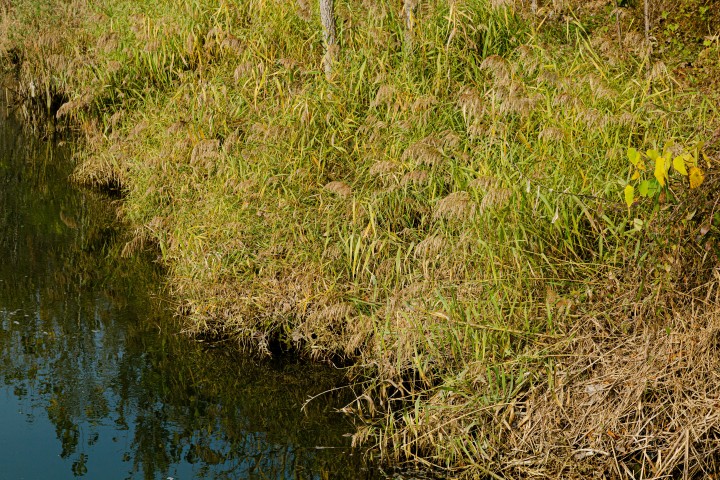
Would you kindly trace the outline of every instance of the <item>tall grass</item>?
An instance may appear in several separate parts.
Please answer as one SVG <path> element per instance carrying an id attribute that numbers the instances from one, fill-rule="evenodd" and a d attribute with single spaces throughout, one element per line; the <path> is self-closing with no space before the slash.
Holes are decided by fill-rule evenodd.
<path id="1" fill-rule="evenodd" d="M 123 188 L 122 214 L 136 229 L 137 238 L 124 251 L 156 244 L 191 333 L 232 339 L 265 353 L 278 344 L 316 359 L 352 361 L 350 373 L 360 388 L 357 402 L 346 409 L 360 419 L 356 443 L 373 442 L 387 462 L 411 462 L 477 475 L 553 475 L 567 467 L 577 476 L 589 465 L 623 476 L 620 465 L 636 468 L 649 447 L 631 443 L 620 458 L 600 454 L 609 448 L 607 443 L 564 435 L 578 419 L 554 420 L 590 397 L 581 380 L 595 386 L 592 367 L 575 367 L 573 350 L 584 350 L 591 326 L 601 324 L 613 333 L 597 341 L 598 350 L 612 356 L 611 339 L 670 327 L 662 320 L 685 311 L 673 291 L 708 302 L 718 282 L 711 275 L 716 249 L 698 260 L 693 232 L 709 221 L 712 239 L 718 235 L 710 198 L 717 185 L 710 180 L 699 194 L 673 184 L 678 201 L 658 205 L 647 200 L 628 211 L 619 194 L 629 177 L 626 147 L 692 149 L 702 142 L 715 169 L 717 110 L 702 94 L 685 88 L 663 67 L 647 69 L 648 56 L 637 35 L 626 33 L 620 46 L 601 9 L 579 16 L 545 7 L 546 17 L 531 18 L 515 3 L 474 0 L 419 3 L 411 43 L 406 41 L 404 17 L 397 6 L 381 0 L 337 2 L 339 50 L 329 80 L 322 68 L 323 44 L 318 15 L 303 1 L 256 1 L 50 2 L 50 7 L 30 0 L 18 2 L 4 14 L 3 47 L 20 71 L 20 93 L 31 98 L 30 83 L 62 99 L 57 115 L 83 127 L 87 139 L 76 175 L 80 181 Z M 48 35 L 34 35 L 49 18 L 66 28 Z M 609 419 L 598 415 L 596 424 L 581 427 L 603 431 Z M 704 49 L 704 56 L 718 58 L 716 44 Z M 694 279 L 683 282 L 684 268 L 692 268 Z M 568 384 L 580 391 L 570 400 Z"/>

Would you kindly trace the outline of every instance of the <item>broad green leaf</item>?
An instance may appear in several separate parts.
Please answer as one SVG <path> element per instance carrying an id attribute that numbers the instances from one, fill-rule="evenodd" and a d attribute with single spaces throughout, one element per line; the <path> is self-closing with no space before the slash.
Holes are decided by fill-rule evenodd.
<path id="1" fill-rule="evenodd" d="M 637 167 L 637 165 L 640 160 L 640 153 L 634 148 L 630 147 L 629 149 L 628 147 L 627 155 L 629 160 L 632 165 Z"/>
<path id="2" fill-rule="evenodd" d="M 657 179 L 653 178 L 649 180 L 649 184 L 648 195 L 649 197 L 653 197 L 657 194 L 661 187 Z"/>
<path id="3" fill-rule="evenodd" d="M 646 154 L 648 157 L 649 158 L 654 161 L 659 157 L 660 157 L 660 153 L 656 150 L 655 149 L 651 149 L 647 151 Z"/>
<path id="4" fill-rule="evenodd" d="M 638 190 L 639 194 L 643 197 L 647 197 L 649 192 L 650 186 L 650 182 L 647 180 L 645 180 L 639 184 Z"/>
<path id="5" fill-rule="evenodd" d="M 696 188 L 701 185 L 704 180 L 704 173 L 700 168 L 696 167 L 691 167 L 689 170 L 689 178 L 690 188 L 692 189 Z"/>
<path id="6" fill-rule="evenodd" d="M 664 187 L 666 183 L 667 173 L 665 166 L 665 158 L 660 156 L 656 156 L 655 161 L 655 166 L 654 175 L 660 185 Z"/>
<path id="7" fill-rule="evenodd" d="M 685 158 L 690 155 L 684 154 L 679 156 L 678 156 L 673 159 L 673 167 L 676 171 L 682 175 L 687 176 L 688 174 L 686 169 L 686 165 Z"/>
<path id="8" fill-rule="evenodd" d="M 631 207 L 634 201 L 634 187 L 631 185 L 627 185 L 624 190 L 624 193 L 625 201 L 629 209 Z"/>

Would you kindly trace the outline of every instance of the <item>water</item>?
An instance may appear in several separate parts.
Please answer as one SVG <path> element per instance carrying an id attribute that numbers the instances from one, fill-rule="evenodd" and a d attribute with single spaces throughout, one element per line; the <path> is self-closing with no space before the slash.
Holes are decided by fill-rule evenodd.
<path id="1" fill-rule="evenodd" d="M 361 453 L 348 448 L 352 427 L 335 409 L 343 404 L 343 389 L 324 395 L 301 411 L 305 399 L 335 386 L 340 379 L 331 369 L 286 363 L 256 363 L 224 348 L 211 348 L 178 335 L 167 301 L 163 301 L 154 264 L 142 258 L 119 259 L 121 236 L 110 199 L 96 193 L 75 188 L 66 180 L 70 171 L 67 150 L 25 135 L 11 119 L 0 125 L 0 479 L 66 479 L 74 476 L 95 479 L 356 479 L 373 477 L 361 460 Z"/>

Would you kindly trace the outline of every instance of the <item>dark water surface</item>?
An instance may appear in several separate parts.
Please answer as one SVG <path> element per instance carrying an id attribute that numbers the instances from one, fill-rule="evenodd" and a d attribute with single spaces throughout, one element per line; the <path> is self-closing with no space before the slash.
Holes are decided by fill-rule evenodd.
<path id="1" fill-rule="evenodd" d="M 339 381 L 331 369 L 289 364 L 257 363 L 224 349 L 208 349 L 179 335 L 167 303 L 161 300 L 159 280 L 151 262 L 140 258 L 118 259 L 119 230 L 115 223 L 115 211 L 108 197 L 73 187 L 66 179 L 71 169 L 66 150 L 23 134 L 11 119 L 0 125 L 0 479 L 64 479 L 82 476 L 93 479 L 342 479 L 371 478 L 359 456 L 347 447 L 352 426 L 334 409 L 343 405 L 342 390 L 324 396 L 302 412 L 300 407 L 309 396 L 330 388 Z"/>

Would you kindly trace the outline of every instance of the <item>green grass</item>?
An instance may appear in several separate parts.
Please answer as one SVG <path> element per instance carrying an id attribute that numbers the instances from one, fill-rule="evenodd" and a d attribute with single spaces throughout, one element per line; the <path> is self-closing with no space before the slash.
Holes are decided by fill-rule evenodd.
<path id="1" fill-rule="evenodd" d="M 319 18 L 294 1 L 52 2 L 47 6 L 30 0 L 18 2 L 4 17 L 3 47 L 8 62 L 19 51 L 20 94 L 30 96 L 30 82 L 47 96 L 36 94 L 35 103 L 65 103 L 59 115 L 82 128 L 88 142 L 79 152 L 78 180 L 123 189 L 122 213 L 138 234 L 125 250 L 156 244 L 192 334 L 235 338 L 240 344 L 265 352 L 276 342 L 314 359 L 351 361 L 351 377 L 362 387 L 355 409 L 363 421 L 355 440 L 376 444 L 385 461 L 451 468 L 470 476 L 495 471 L 522 476 L 534 456 L 518 436 L 540 396 L 562 406 L 557 396 L 577 341 L 593 321 L 611 322 L 620 338 L 636 331 L 624 318 L 646 318 L 665 329 L 662 318 L 683 311 L 672 291 L 697 299 L 709 294 L 714 247 L 698 260 L 697 228 L 709 222 L 712 240 L 718 233 L 713 207 L 707 203 L 715 187 L 710 173 L 705 187 L 692 192 L 677 179 L 671 184 L 676 199 L 663 204 L 646 200 L 627 211 L 621 193 L 630 176 L 626 148 L 662 148 L 672 142 L 689 151 L 706 141 L 709 173 L 715 169 L 717 109 L 705 92 L 689 89 L 648 56 L 630 27 L 632 11 L 623 21 L 624 45 L 619 47 L 608 8 L 561 17 L 533 18 L 512 7 L 493 8 L 483 0 L 421 3 L 412 46 L 403 45 L 404 26 L 395 6 L 382 1 L 340 2 L 337 6 L 340 47 L 329 81 L 320 67 L 323 51 Z M 68 28 L 48 35 L 33 35 L 50 19 Z M 537 439 L 539 426 L 527 433 L 536 443 L 570 442 L 551 435 Z M 565 454 L 549 449 L 548 476 Z M 703 48 L 703 58 L 719 58 L 717 41 Z M 593 458 L 599 469 L 613 470 L 612 458 Z M 513 466 L 511 459 L 523 457 L 530 462 Z M 561 437 L 562 425 L 546 428 Z M 634 466 L 638 455 L 620 460 Z M 581 476 L 582 461 L 572 471 Z"/>

